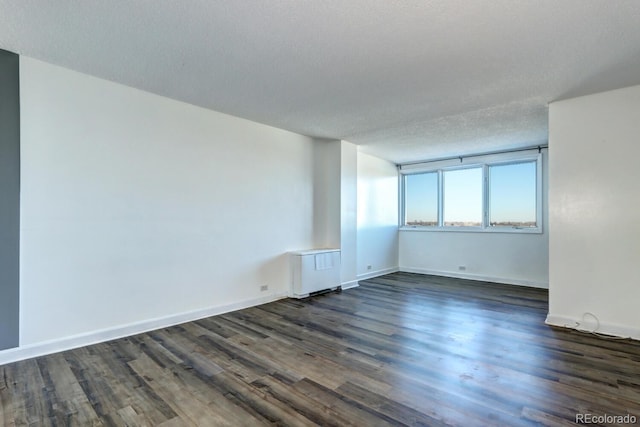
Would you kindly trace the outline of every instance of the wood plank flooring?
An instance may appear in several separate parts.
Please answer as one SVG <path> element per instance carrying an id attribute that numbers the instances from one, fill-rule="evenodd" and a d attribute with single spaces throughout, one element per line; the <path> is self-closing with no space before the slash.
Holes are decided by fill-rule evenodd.
<path id="1" fill-rule="evenodd" d="M 405 273 L 396 273 L 361 282 L 360 288 L 298 300 L 284 300 L 194 322 L 0 367 L 0 426 L 232 426 L 277 425 L 375 426 L 394 425 L 431 426 L 451 425 L 466 426 L 576 425 L 576 414 L 635 416 L 640 421 L 640 341 L 608 340 L 587 334 L 545 326 L 548 293 L 544 290 Z"/>

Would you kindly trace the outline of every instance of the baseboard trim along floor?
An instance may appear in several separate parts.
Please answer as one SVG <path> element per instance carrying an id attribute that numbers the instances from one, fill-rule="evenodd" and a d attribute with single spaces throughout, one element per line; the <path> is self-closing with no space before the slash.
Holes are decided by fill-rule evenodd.
<path id="1" fill-rule="evenodd" d="M 21 347 L 0 351 L 0 365 L 30 358 L 41 356 L 121 338 L 204 318 L 272 302 L 288 296 L 280 293 L 226 305 L 206 308 L 143 321 L 87 333 Z"/>

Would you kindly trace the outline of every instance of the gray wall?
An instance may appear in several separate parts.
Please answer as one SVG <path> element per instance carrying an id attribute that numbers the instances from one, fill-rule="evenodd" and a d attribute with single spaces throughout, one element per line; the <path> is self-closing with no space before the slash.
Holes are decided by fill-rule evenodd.
<path id="1" fill-rule="evenodd" d="M 19 224 L 20 180 L 20 122 L 19 99 L 19 58 L 17 54 L 0 50 L 0 350 L 19 346 Z"/>

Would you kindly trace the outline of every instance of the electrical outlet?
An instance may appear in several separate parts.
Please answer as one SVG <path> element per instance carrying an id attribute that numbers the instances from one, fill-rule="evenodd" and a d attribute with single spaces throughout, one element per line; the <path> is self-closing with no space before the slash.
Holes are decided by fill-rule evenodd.
<path id="1" fill-rule="evenodd" d="M 260 291 L 263 292 L 268 290 L 268 285 L 261 285 L 260 287 Z"/>
<path id="2" fill-rule="evenodd" d="M 466 271 L 466 266 L 462 265 L 458 267 L 458 270 L 461 271 Z"/>
<path id="3" fill-rule="evenodd" d="M 367 270 L 371 270 L 372 269 L 372 265 L 367 265 Z"/>

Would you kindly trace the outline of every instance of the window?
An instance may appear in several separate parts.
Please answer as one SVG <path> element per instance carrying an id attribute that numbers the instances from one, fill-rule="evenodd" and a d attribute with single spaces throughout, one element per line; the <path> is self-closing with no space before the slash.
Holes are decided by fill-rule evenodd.
<path id="1" fill-rule="evenodd" d="M 438 226 L 438 173 L 427 173 L 404 176 L 404 193 L 406 202 L 405 209 L 405 224 L 415 226 Z"/>
<path id="2" fill-rule="evenodd" d="M 482 178 L 482 168 L 475 168 L 443 171 L 443 203 L 444 225 L 457 227 L 464 226 L 482 226 L 482 197 L 483 193 Z"/>
<path id="3" fill-rule="evenodd" d="M 493 227 L 501 227 L 505 226 L 516 227 L 537 227 L 536 196 L 536 162 L 521 163 L 489 166 L 489 225 Z"/>
<path id="4" fill-rule="evenodd" d="M 541 232 L 541 154 L 537 152 L 526 152 L 481 156 L 413 165 L 399 166 L 402 177 L 402 196 L 401 208 L 403 216 L 402 228 L 414 230 L 451 230 L 521 232 Z"/>

